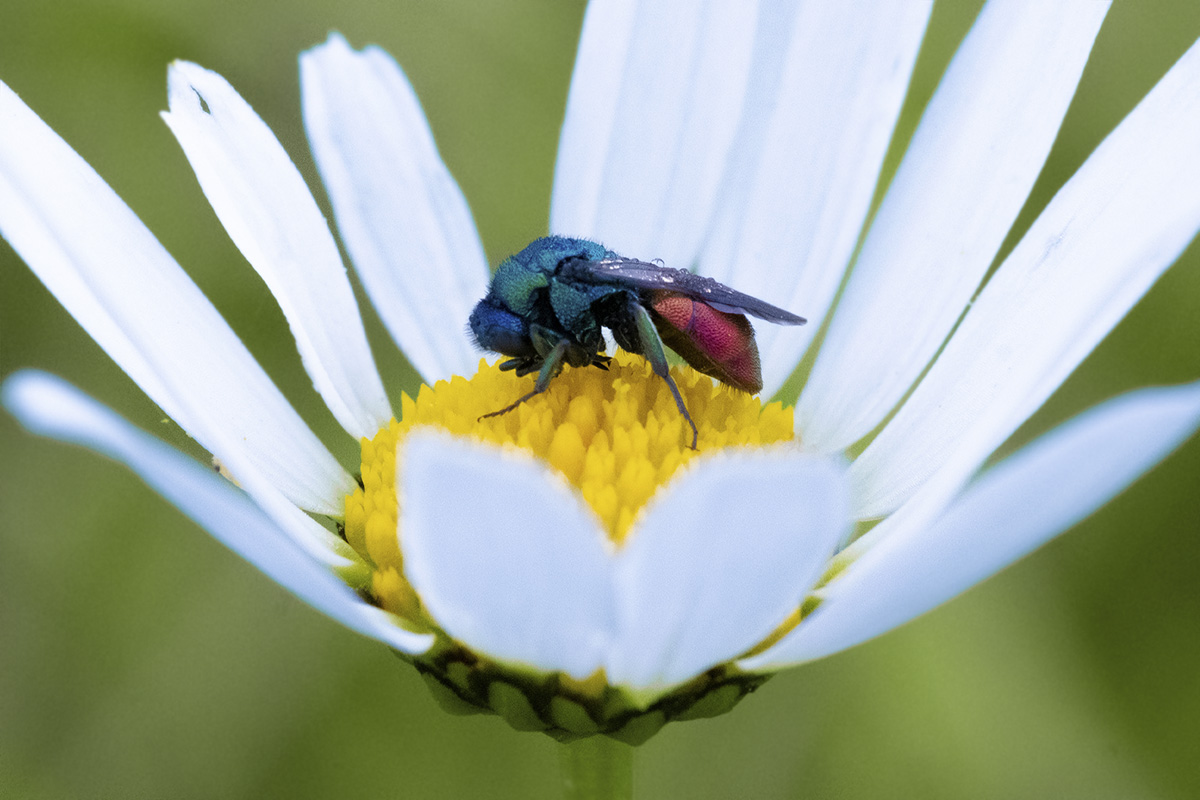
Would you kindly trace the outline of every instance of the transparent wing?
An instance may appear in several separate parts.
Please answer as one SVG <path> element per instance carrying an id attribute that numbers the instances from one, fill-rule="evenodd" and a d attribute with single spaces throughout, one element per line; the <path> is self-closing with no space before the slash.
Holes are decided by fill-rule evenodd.
<path id="1" fill-rule="evenodd" d="M 675 292 L 705 303 L 723 312 L 747 314 L 773 323 L 787 325 L 800 325 L 806 323 L 805 319 L 749 295 L 737 291 L 708 277 L 697 275 L 687 270 L 670 268 L 651 263 L 628 259 L 604 259 L 595 261 L 577 261 L 567 265 L 578 277 L 590 281 L 616 284 L 650 290 L 659 290 Z"/>

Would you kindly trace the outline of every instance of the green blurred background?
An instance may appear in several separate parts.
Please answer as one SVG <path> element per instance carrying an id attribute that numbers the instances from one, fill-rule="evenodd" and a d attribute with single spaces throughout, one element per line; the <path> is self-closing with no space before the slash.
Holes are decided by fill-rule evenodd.
<path id="1" fill-rule="evenodd" d="M 539 735 L 514 733 L 495 718 L 452 718 L 437 709 L 418 678 L 385 650 L 314 613 L 229 553 L 122 469 L 81 450 L 30 437 L 0 414 L 0 797 L 556 797 L 556 745 Z M 635 773 L 640 797 L 1186 798 L 1200 794 L 1200 448 L 1197 439 L 1079 528 L 953 603 L 883 639 L 778 677 L 729 716 L 670 727 L 640 750 Z M 310 389 L 277 306 L 222 231 L 157 111 L 165 107 L 165 67 L 175 57 L 195 60 L 224 74 L 264 117 L 316 187 L 300 119 L 296 55 L 336 28 L 357 45 L 380 43 L 398 58 L 418 90 L 444 156 L 468 197 L 492 263 L 544 232 L 556 142 L 584 5 L 579 1 L 313 0 L 283 4 L 221 0 L 5 0 L 0 7 L 0 75 L 107 179 L 190 272 L 297 406 L 347 461 L 354 454 Z M 1109 15 L 1049 163 L 1019 224 L 1021 230 L 1101 139 L 1200 34 L 1200 5 L 1193 0 L 1119 0 Z M 1200 250 L 1193 246 L 1012 443 L 1023 442 L 1088 405 L 1128 388 L 1200 378 Z M 0 376 L 27 365 L 57 372 L 180 447 L 198 452 L 80 330 L 5 244 L 0 246 Z M 979 5 L 941 2 L 936 9 L 889 162 L 893 167 L 934 85 Z M 414 385 L 374 318 L 368 321 L 392 391 Z"/>

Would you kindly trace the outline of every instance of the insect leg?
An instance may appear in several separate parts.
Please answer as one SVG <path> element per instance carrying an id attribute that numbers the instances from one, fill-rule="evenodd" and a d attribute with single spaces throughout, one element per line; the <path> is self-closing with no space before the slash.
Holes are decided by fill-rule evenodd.
<path id="1" fill-rule="evenodd" d="M 698 430 L 687 409 L 677 386 L 669 372 L 669 367 L 662 341 L 648 312 L 637 300 L 630 298 L 629 303 L 630 311 L 636 322 L 642 355 L 648 359 L 655 374 L 664 379 L 669 387 L 679 410 L 693 431 L 691 449 L 697 449 Z"/>
<path id="2" fill-rule="evenodd" d="M 524 402 L 545 391 L 551 381 L 562 369 L 570 342 L 564 338 L 557 342 L 546 357 L 541 367 L 533 390 L 520 398 L 513 403 L 497 411 L 482 415 L 479 419 L 487 418 L 502 415 L 514 409 Z"/>

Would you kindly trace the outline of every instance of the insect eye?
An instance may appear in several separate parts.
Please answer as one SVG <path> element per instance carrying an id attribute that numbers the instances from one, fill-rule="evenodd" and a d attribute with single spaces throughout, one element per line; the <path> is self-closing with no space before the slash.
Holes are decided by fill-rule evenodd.
<path id="1" fill-rule="evenodd" d="M 508 310 L 492 303 L 485 299 L 478 303 L 469 318 L 470 330 L 480 348 L 514 357 L 531 357 L 537 355 L 529 334 L 528 323 L 524 319 Z"/>

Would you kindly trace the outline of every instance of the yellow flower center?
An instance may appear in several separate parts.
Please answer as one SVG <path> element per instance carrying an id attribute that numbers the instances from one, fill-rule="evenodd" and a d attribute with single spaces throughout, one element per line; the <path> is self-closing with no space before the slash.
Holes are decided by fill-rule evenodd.
<path id="1" fill-rule="evenodd" d="M 459 377 L 420 388 L 415 400 L 403 394 L 400 421 L 393 420 L 370 440 L 362 439 L 362 487 L 346 498 L 345 534 L 348 542 L 374 565 L 372 591 L 383 607 L 413 622 L 421 622 L 419 602 L 405 579 L 397 534 L 398 510 L 395 487 L 395 455 L 399 444 L 414 426 L 430 425 L 485 442 L 526 449 L 564 475 L 596 513 L 606 534 L 618 545 L 624 540 L 639 510 L 683 465 L 702 453 L 731 446 L 756 446 L 793 439 L 793 411 L 776 402 L 765 405 L 757 398 L 715 382 L 685 366 L 671 371 L 698 430 L 697 450 L 690 449 L 690 429 L 676 406 L 666 382 L 653 374 L 646 360 L 619 352 L 607 371 L 594 368 L 568 368 L 550 383 L 548 390 L 500 416 L 480 418 L 505 407 L 532 389 L 533 377 L 518 378 L 482 361 L 476 375 L 469 380 Z"/>

